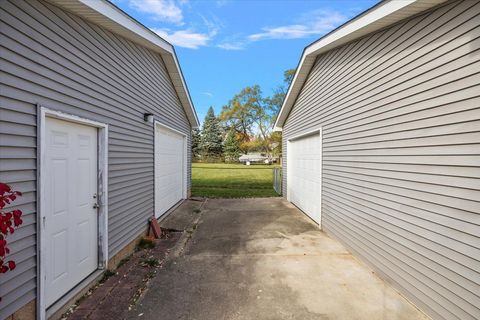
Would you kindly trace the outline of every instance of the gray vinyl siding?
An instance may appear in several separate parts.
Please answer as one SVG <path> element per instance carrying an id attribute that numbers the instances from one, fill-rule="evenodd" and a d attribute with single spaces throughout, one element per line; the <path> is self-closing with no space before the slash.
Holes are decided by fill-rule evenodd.
<path id="1" fill-rule="evenodd" d="M 322 228 L 342 242 L 434 319 L 480 319 L 480 22 L 480 1 L 451 2 L 388 28 L 319 55 L 283 127 L 284 173 L 283 192 L 287 195 L 287 140 L 291 137 L 323 127 L 322 194 Z"/>
<path id="2" fill-rule="evenodd" d="M 153 157 L 153 125 L 143 122 L 143 112 L 152 112 L 160 122 L 187 134 L 189 146 L 191 128 L 160 55 L 133 43 L 46 2 L 32 0 L 28 1 L 2 1 L 0 9 L 1 90 L 0 103 L 0 180 L 11 184 L 25 195 L 15 202 L 24 213 L 24 223 L 9 239 L 13 259 L 18 263 L 17 269 L 2 276 L 0 287 L 0 319 L 5 318 L 36 296 L 36 187 L 37 103 L 45 107 L 109 124 L 108 166 L 109 232 L 109 257 L 113 256 L 147 227 L 147 218 L 153 215 L 154 194 Z M 190 157 L 188 153 L 188 189 L 191 181 Z"/>

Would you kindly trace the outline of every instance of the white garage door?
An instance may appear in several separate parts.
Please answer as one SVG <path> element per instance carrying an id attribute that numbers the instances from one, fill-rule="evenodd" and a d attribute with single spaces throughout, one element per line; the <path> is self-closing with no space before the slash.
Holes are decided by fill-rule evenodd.
<path id="1" fill-rule="evenodd" d="M 47 307 L 51 305 L 90 274 L 98 268 L 98 236 L 97 211 L 94 207 L 97 190 L 97 128 L 50 118 L 46 118 L 45 134 L 45 172 L 41 172 L 45 177 L 45 244 L 46 286 L 45 290 Z"/>
<path id="2" fill-rule="evenodd" d="M 287 198 L 306 214 L 319 224 L 321 224 L 321 141 L 320 132 L 312 135 L 289 141 L 287 147 Z"/>
<path id="3" fill-rule="evenodd" d="M 157 124 L 155 135 L 155 216 L 160 217 L 169 209 L 185 197 L 185 182 L 186 170 L 185 147 L 185 136 L 174 131 Z"/>

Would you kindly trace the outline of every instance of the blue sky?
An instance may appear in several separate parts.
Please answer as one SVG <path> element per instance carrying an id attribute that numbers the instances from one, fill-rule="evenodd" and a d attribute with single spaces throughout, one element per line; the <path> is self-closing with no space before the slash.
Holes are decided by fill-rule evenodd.
<path id="1" fill-rule="evenodd" d="M 265 95 L 270 95 L 273 89 L 282 83 L 284 70 L 296 67 L 304 47 L 339 25 L 375 4 L 378 0 L 345 0 L 273 1 L 259 0 L 255 1 L 225 0 L 198 1 L 188 0 L 112 0 L 115 4 L 149 28 L 156 32 L 175 46 L 187 84 L 200 120 L 202 121 L 209 106 L 213 106 L 216 113 L 238 92 L 244 87 L 256 84 L 260 85 Z"/>

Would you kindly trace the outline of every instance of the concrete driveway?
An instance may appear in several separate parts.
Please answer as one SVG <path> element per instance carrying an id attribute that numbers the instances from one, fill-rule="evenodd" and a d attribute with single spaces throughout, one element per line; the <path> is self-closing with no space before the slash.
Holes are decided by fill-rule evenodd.
<path id="1" fill-rule="evenodd" d="M 152 281 L 146 293 L 129 315 L 130 319 L 276 319 L 406 319 L 427 319 L 424 315 L 347 251 L 342 245 L 325 234 L 296 208 L 279 198 L 268 199 L 206 200 L 200 213 L 191 213 L 200 202 L 187 201 L 162 224 L 167 227 L 187 229 L 185 241 L 168 260 Z"/>

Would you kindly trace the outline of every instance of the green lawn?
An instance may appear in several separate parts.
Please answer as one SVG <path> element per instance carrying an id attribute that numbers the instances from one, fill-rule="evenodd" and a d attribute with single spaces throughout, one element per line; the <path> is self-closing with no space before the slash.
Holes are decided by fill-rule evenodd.
<path id="1" fill-rule="evenodd" d="M 235 198 L 258 197 L 267 197 L 280 196 L 273 190 L 273 178 L 272 169 L 275 166 L 267 165 L 256 165 L 248 166 L 240 164 L 206 163 L 192 163 L 192 196 L 215 198 Z"/>

